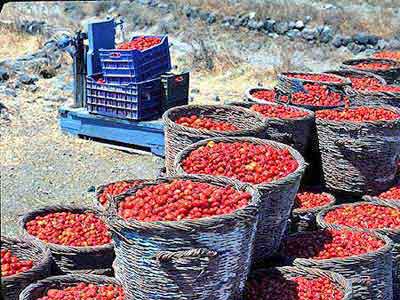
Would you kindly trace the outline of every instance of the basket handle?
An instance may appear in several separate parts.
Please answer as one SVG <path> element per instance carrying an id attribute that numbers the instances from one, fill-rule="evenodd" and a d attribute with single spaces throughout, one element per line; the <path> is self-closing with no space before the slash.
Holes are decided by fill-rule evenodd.
<path id="1" fill-rule="evenodd" d="M 204 248 L 193 248 L 189 250 L 177 251 L 159 251 L 154 257 L 160 264 L 165 263 L 171 262 L 172 260 L 176 260 L 178 261 L 184 259 L 188 260 L 186 259 L 196 260 L 200 258 L 207 258 L 209 259 L 214 258 L 219 255 L 218 254 L 217 252 Z"/>
<path id="2" fill-rule="evenodd" d="M 112 58 L 120 58 L 121 57 L 121 53 L 117 52 L 113 52 L 115 53 L 111 53 L 110 56 Z"/>

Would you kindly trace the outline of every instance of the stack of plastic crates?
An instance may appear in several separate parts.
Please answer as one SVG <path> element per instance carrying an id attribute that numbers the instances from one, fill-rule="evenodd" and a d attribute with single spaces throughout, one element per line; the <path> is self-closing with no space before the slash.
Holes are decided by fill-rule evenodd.
<path id="1" fill-rule="evenodd" d="M 158 118 L 161 113 L 161 104 L 165 94 L 161 82 L 161 75 L 171 70 L 171 61 L 167 36 L 157 36 L 161 41 L 160 43 L 144 50 L 106 49 L 99 49 L 100 60 L 102 69 L 102 74 L 98 74 L 87 77 L 87 87 L 86 106 L 89 112 L 102 115 L 137 121 Z"/>

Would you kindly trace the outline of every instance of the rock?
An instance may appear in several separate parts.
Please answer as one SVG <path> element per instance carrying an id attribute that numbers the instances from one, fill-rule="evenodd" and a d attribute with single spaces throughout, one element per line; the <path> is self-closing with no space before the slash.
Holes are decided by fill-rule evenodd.
<path id="1" fill-rule="evenodd" d="M 352 42 L 348 44 L 347 47 L 353 54 L 357 54 L 363 52 L 366 48 L 366 46 L 365 45 L 361 45 L 354 42 Z"/>
<path id="2" fill-rule="evenodd" d="M 289 26 L 288 22 L 284 21 L 280 21 L 276 23 L 274 27 L 275 27 L 275 31 L 279 34 L 283 35 L 284 34 L 289 30 Z"/>
<path id="3" fill-rule="evenodd" d="M 38 86 L 34 84 L 33 85 L 29 85 L 28 87 L 28 91 L 32 92 L 33 93 L 37 91 L 38 90 Z"/>
<path id="4" fill-rule="evenodd" d="M 343 36 L 339 34 L 335 35 L 335 36 L 332 41 L 332 45 L 337 48 L 340 48 L 343 44 Z"/>
<path id="5" fill-rule="evenodd" d="M 384 39 L 380 39 L 377 44 L 376 47 L 376 48 L 381 50 L 386 48 L 388 44 Z"/>
<path id="6" fill-rule="evenodd" d="M 32 84 L 36 81 L 35 78 L 27 74 L 21 74 L 18 79 L 22 84 L 26 84 L 27 85 Z"/>
<path id="7" fill-rule="evenodd" d="M 326 43 L 330 42 L 332 40 L 333 36 L 333 34 L 332 29 L 328 26 L 323 26 L 322 30 L 319 37 L 321 42 Z"/>
<path id="8" fill-rule="evenodd" d="M 317 34 L 317 30 L 314 28 L 305 28 L 302 32 L 301 34 L 304 39 L 308 41 L 314 40 L 316 38 Z"/>
<path id="9" fill-rule="evenodd" d="M 184 14 L 185 16 L 186 14 L 186 17 L 190 18 L 192 15 L 193 10 L 192 9 L 190 6 L 185 6 L 182 10 Z"/>
<path id="10" fill-rule="evenodd" d="M 217 18 L 215 14 L 214 13 L 210 13 L 207 19 L 206 20 L 206 21 L 208 24 L 212 24 L 216 22 Z"/>
<path id="11" fill-rule="evenodd" d="M 3 68 L 0 67 L 0 82 L 5 81 L 7 81 L 9 79 L 9 75 L 7 70 Z"/>
<path id="12" fill-rule="evenodd" d="M 297 29 L 291 29 L 293 30 L 289 30 L 286 34 L 289 38 L 291 40 L 293 40 L 297 38 L 301 35 L 301 32 Z"/>
<path id="13" fill-rule="evenodd" d="M 276 33 L 268 33 L 268 36 L 275 39 L 276 38 L 280 36 Z"/>
<path id="14" fill-rule="evenodd" d="M 247 25 L 248 28 L 252 30 L 261 30 L 264 26 L 264 22 L 260 21 L 252 20 L 250 20 Z"/>
<path id="15" fill-rule="evenodd" d="M 400 40 L 396 39 L 393 39 L 389 41 L 387 47 L 389 49 L 397 50 L 400 49 Z"/>
<path id="16" fill-rule="evenodd" d="M 263 27 L 266 32 L 274 32 L 275 28 L 276 21 L 271 19 L 264 21 L 264 27 Z"/>
<path id="17" fill-rule="evenodd" d="M 4 92 L 5 94 L 5 95 L 13 97 L 16 97 L 17 95 L 16 91 L 15 90 L 10 88 L 6 88 Z"/>
<path id="18" fill-rule="evenodd" d="M 255 19 L 256 15 L 256 12 L 252 11 L 254 12 L 250 12 L 248 15 L 248 17 L 250 20 Z"/>
<path id="19" fill-rule="evenodd" d="M 289 21 L 288 26 L 289 30 L 294 29 L 296 24 L 297 23 L 293 21 Z"/>
<path id="20" fill-rule="evenodd" d="M 55 95 L 48 95 L 44 96 L 44 98 L 45 101 L 53 102 L 57 103 L 58 102 L 64 102 L 68 100 L 68 98 L 63 96 Z"/>
<path id="21" fill-rule="evenodd" d="M 200 90 L 197 88 L 193 88 L 191 91 L 191 93 L 196 94 L 200 93 Z"/>
<path id="22" fill-rule="evenodd" d="M 299 20 L 295 22 L 295 24 L 294 28 L 299 30 L 303 30 L 305 26 L 304 22 L 300 20 Z"/>
<path id="23" fill-rule="evenodd" d="M 309 23 L 312 19 L 312 17 L 310 16 L 305 16 L 303 22 L 304 20 L 304 23 L 305 25 Z"/>
<path id="24" fill-rule="evenodd" d="M 376 45 L 379 39 L 377 36 L 364 33 L 358 33 L 353 36 L 353 40 L 358 44 L 362 45 L 373 44 L 371 45 Z"/>

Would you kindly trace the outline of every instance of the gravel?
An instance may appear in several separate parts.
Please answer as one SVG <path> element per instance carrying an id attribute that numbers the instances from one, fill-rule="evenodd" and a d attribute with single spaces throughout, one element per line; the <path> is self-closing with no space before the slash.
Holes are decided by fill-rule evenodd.
<path id="1" fill-rule="evenodd" d="M 0 121 L 0 134 L 2 138 L 0 145 L 1 202 L 1 212 L 2 216 L 1 229 L 2 234 L 18 234 L 17 220 L 19 216 L 32 208 L 59 203 L 65 203 L 90 204 L 94 197 L 94 192 L 88 192 L 92 187 L 117 180 L 139 178 L 154 178 L 162 164 L 162 159 L 153 156 L 133 154 L 109 148 L 102 144 L 91 141 L 84 140 L 62 134 L 58 129 L 57 111 L 60 104 L 52 102 L 50 107 L 42 94 L 38 92 L 34 94 L 22 90 L 17 97 L 9 97 L 2 95 L 2 101 L 10 115 L 11 122 Z M 53 95 L 61 99 L 70 99 L 72 95 Z M 44 80 L 40 80 L 37 84 L 45 89 Z"/>

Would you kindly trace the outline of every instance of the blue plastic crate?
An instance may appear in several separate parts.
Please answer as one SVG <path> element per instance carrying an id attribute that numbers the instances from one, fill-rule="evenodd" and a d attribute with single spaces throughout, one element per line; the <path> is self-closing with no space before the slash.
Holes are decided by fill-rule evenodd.
<path id="1" fill-rule="evenodd" d="M 86 107 L 90 113 L 100 114 L 101 115 L 137 121 L 141 120 L 157 118 L 160 114 L 160 108 L 162 96 L 162 90 L 161 79 L 159 78 L 137 83 L 133 83 L 125 85 L 119 85 L 96 82 L 102 76 L 98 74 L 87 77 L 86 92 Z"/>
<path id="2" fill-rule="evenodd" d="M 124 84 L 141 82 L 159 77 L 162 74 L 171 70 L 171 60 L 167 36 L 154 36 L 161 39 L 161 43 L 143 51 L 137 50 L 102 49 L 99 50 L 101 64 L 104 77 L 107 83 Z M 141 36 L 135 36 L 132 40 L 139 37 Z M 152 36 L 144 36 L 148 38 Z"/>

